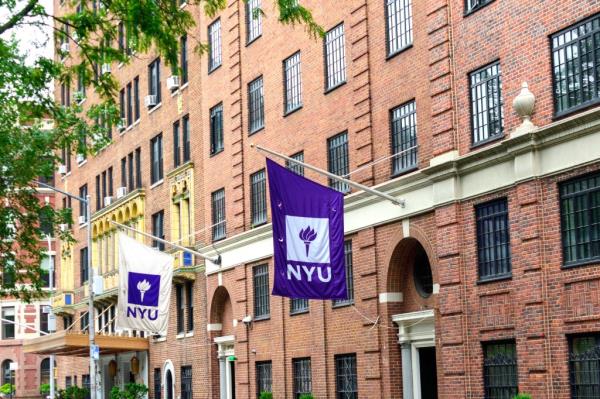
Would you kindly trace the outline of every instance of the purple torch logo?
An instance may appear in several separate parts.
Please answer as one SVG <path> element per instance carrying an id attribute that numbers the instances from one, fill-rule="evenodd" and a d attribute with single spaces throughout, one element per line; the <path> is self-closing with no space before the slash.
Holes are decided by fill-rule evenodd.
<path id="1" fill-rule="evenodd" d="M 299 238 L 304 242 L 306 251 L 306 255 L 308 258 L 309 249 L 311 242 L 315 240 L 317 236 L 317 233 L 309 226 L 304 229 L 301 229 L 299 233 Z"/>

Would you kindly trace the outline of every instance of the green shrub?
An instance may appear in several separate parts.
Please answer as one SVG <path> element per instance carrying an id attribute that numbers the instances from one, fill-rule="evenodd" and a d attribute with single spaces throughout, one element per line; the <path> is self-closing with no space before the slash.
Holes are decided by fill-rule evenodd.
<path id="1" fill-rule="evenodd" d="M 273 394 L 270 392 L 261 392 L 259 398 L 260 399 L 273 399 Z"/>
<path id="2" fill-rule="evenodd" d="M 112 388 L 110 395 L 110 399 L 142 399 L 148 392 L 148 388 L 143 384 L 131 383 L 127 383 L 124 390 L 120 390 L 120 388 L 116 386 Z"/>
<path id="3" fill-rule="evenodd" d="M 89 392 L 88 388 L 83 388 L 73 385 L 63 390 L 59 390 L 58 394 L 58 398 L 63 399 L 85 399 L 85 398 Z"/>
<path id="4" fill-rule="evenodd" d="M 301 399 L 314 399 L 313 395 L 309 393 L 310 394 L 303 394 L 298 398 Z"/>
<path id="5" fill-rule="evenodd" d="M 46 383 L 42 384 L 41 383 L 39 390 L 41 395 L 48 395 L 50 392 L 50 384 Z"/>
<path id="6" fill-rule="evenodd" d="M 514 399 L 532 399 L 532 396 L 530 394 L 524 393 L 520 393 L 513 398 Z"/>
<path id="7" fill-rule="evenodd" d="M 10 394 L 15 392 L 15 385 L 11 385 L 10 383 L 7 383 L 0 386 L 0 393 L 4 395 L 10 395 Z"/>

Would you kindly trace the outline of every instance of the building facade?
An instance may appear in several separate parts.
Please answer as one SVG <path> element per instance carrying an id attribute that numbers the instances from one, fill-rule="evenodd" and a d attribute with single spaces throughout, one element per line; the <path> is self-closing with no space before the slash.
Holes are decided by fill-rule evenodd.
<path id="1" fill-rule="evenodd" d="M 133 340 L 140 350 L 122 349 L 101 355 L 104 398 L 110 386 L 134 380 L 148 383 L 152 398 L 251 398 L 266 390 L 287 399 L 311 392 L 317 398 L 379 397 L 384 398 L 507 398 L 524 391 L 536 398 L 600 397 L 600 330 L 598 225 L 600 86 L 600 1 L 535 1 L 407 0 L 323 2 L 303 1 L 326 31 L 324 38 L 313 39 L 300 27 L 282 26 L 274 16 L 252 12 L 258 6 L 270 11 L 271 2 L 231 0 L 219 15 L 209 20 L 196 5 L 182 3 L 196 18 L 197 26 L 183 42 L 183 72 L 176 83 L 160 59 L 150 54 L 137 55 L 130 64 L 105 66 L 122 84 L 119 96 L 123 120 L 108 146 L 95 157 L 64 154 L 65 174 L 56 180 L 58 187 L 93 198 L 91 221 L 65 199 L 62 206 L 74 208 L 77 245 L 61 250 L 57 310 L 74 333 L 85 331 L 87 306 L 85 229 L 92 228 L 92 264 L 104 282 L 96 303 L 99 333 Z M 345 204 L 345 252 L 350 298 L 346 301 L 291 300 L 269 295 L 273 282 L 272 241 L 264 156 L 253 144 L 262 146 L 405 200 L 404 207 L 356 190 L 301 167 L 289 165 L 298 174 L 347 193 Z M 222 258 L 220 266 L 175 252 L 175 276 L 168 336 L 147 338 L 141 333 L 116 331 L 113 325 L 118 267 L 115 226 L 113 220 Z M 86 359 L 59 358 L 59 387 L 86 373 Z M 202 58 L 193 52 L 192 36 L 211 46 Z M 67 105 L 72 88 L 57 87 L 57 97 Z M 132 372 L 132 357 L 143 362 L 137 373 Z M 172 251 L 139 235 L 130 233 L 148 244 Z M 94 102 L 93 92 L 77 101 Z"/>

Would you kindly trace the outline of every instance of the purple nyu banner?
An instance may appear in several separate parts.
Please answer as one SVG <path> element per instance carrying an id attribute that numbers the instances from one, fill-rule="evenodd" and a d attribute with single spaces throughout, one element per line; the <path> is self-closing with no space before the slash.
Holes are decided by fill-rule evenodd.
<path id="1" fill-rule="evenodd" d="M 272 294 L 294 298 L 329 299 L 347 299 L 347 291 L 345 273 L 343 213 L 343 194 L 298 175 L 267 158 L 267 166 L 272 215 L 275 269 L 274 284 Z"/>

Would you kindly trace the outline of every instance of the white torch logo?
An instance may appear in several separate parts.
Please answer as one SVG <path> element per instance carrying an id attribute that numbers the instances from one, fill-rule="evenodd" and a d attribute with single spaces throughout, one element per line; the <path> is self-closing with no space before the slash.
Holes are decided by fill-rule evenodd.
<path id="1" fill-rule="evenodd" d="M 137 287 L 137 288 L 140 292 L 140 296 L 142 304 L 144 302 L 144 298 L 145 292 L 149 290 L 151 288 L 151 284 L 145 279 L 143 280 L 138 282 Z"/>

